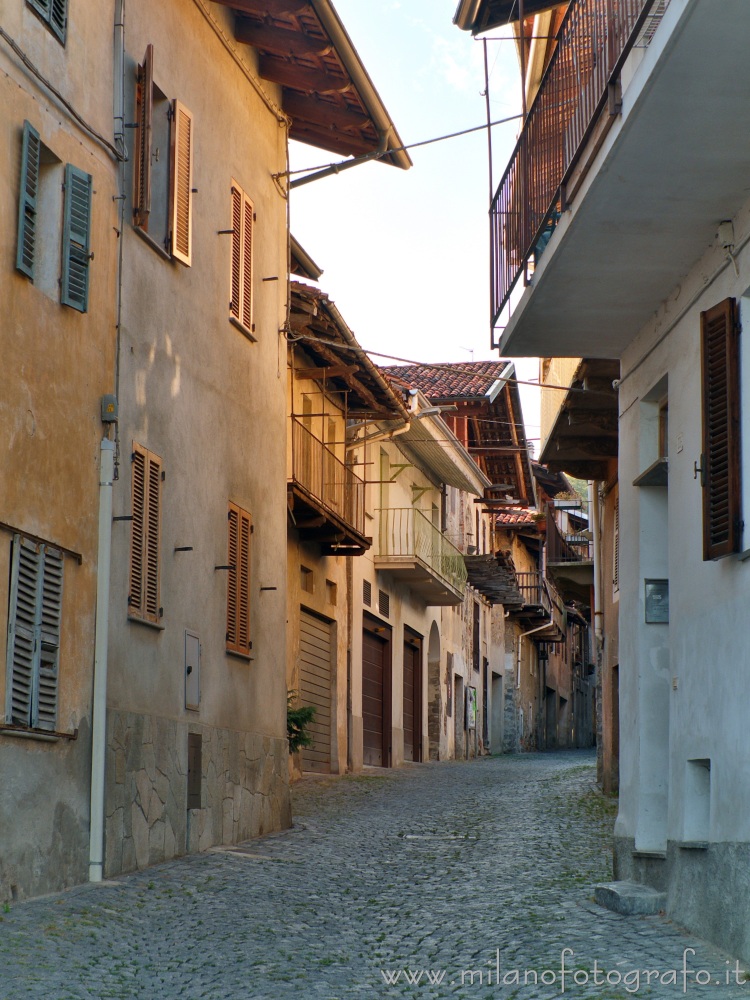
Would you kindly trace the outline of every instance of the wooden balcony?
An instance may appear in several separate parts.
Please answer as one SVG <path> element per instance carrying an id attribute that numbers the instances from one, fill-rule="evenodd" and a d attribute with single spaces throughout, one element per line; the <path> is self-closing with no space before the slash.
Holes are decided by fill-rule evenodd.
<path id="1" fill-rule="evenodd" d="M 626 59 L 639 39 L 646 45 L 668 5 L 662 0 L 573 0 L 561 27 L 558 44 L 552 56 L 513 153 L 491 204 L 491 300 L 493 325 L 497 325 L 499 316 L 520 276 L 526 282 L 538 262 L 572 194 L 570 186 L 574 173 L 579 186 L 582 178 L 579 163 L 583 151 L 596 132 L 596 142 L 600 144 L 619 110 L 619 76 Z"/>
<path id="2" fill-rule="evenodd" d="M 589 605 L 591 599 L 590 589 L 594 584 L 593 537 L 589 526 L 588 503 L 582 500 L 554 500 L 547 505 L 546 518 L 546 562 L 547 572 L 567 600 L 579 600 Z"/>
<path id="3" fill-rule="evenodd" d="M 560 641 L 566 635 L 565 612 L 562 602 L 553 585 L 539 572 L 517 572 L 518 588 L 521 593 L 523 604 L 509 609 L 509 618 L 523 622 L 530 629 L 546 625 L 548 628 L 541 628 L 534 636 L 535 640 Z"/>
<path id="4" fill-rule="evenodd" d="M 291 477 L 288 481 L 287 496 L 289 509 L 293 523 L 299 532 L 301 540 L 319 542 L 323 555 L 361 555 L 370 547 L 372 539 L 364 535 L 364 509 L 365 483 L 298 420 L 292 418 L 291 451 Z"/>
<path id="5" fill-rule="evenodd" d="M 376 569 L 389 572 L 392 576 L 406 583 L 412 591 L 422 597 L 428 606 L 458 605 L 463 601 L 467 579 L 467 569 L 461 552 L 433 524 L 422 512 L 414 508 L 390 508 L 379 510 L 380 524 L 377 550 L 374 561 Z"/>

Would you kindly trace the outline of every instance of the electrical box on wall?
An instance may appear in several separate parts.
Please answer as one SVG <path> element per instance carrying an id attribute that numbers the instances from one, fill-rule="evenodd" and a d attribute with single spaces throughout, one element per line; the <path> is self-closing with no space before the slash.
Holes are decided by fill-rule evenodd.
<path id="1" fill-rule="evenodd" d="M 116 396 L 113 394 L 107 394 L 101 397 L 101 419 L 103 423 L 116 423 L 118 420 L 118 405 Z"/>

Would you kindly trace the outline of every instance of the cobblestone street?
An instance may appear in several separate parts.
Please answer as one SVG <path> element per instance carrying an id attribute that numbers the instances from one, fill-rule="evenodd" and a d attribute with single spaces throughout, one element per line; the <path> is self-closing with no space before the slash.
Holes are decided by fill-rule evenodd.
<path id="1" fill-rule="evenodd" d="M 610 879 L 610 835 L 614 809 L 596 790 L 594 757 L 586 751 L 411 766 L 396 772 L 369 771 L 364 776 L 305 781 L 295 789 L 295 829 L 230 850 L 216 851 L 170 863 L 97 887 L 91 886 L 21 904 L 0 915 L 0 996 L 4 1000 L 90 998 L 261 998 L 266 999 L 367 997 L 553 998 L 563 996 L 618 1000 L 629 996 L 674 997 L 684 994 L 683 961 L 711 985 L 700 986 L 689 973 L 685 990 L 690 997 L 750 997 L 750 986 L 736 984 L 733 959 L 658 917 L 619 917 L 591 903 L 594 882 Z M 566 981 L 560 982 L 561 953 L 565 948 Z"/>

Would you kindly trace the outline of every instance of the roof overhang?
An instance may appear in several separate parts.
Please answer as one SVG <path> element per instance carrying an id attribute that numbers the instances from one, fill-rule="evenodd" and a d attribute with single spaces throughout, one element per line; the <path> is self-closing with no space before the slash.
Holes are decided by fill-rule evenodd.
<path id="1" fill-rule="evenodd" d="M 750 105 L 742 80 L 750 44 L 748 0 L 672 0 L 647 49 L 634 49 L 625 68 L 622 109 L 595 155 L 593 146 L 582 155 L 593 158 L 569 209 L 564 213 L 500 340 L 501 355 L 603 358 L 618 358 L 711 246 L 715 246 L 718 223 L 735 217 L 747 198 L 750 173 Z"/>
<path id="2" fill-rule="evenodd" d="M 412 416 L 408 429 L 399 435 L 398 442 L 426 475 L 434 481 L 452 486 L 478 496 L 482 496 L 491 483 L 444 421 L 436 415 L 422 418 Z M 428 401 L 421 397 L 424 403 L 423 409 L 429 406 Z"/>
<path id="3" fill-rule="evenodd" d="M 235 12 L 234 34 L 237 41 L 251 46 L 257 51 L 259 76 L 280 86 L 282 110 L 291 118 L 290 138 L 345 156 L 360 156 L 384 150 L 383 161 L 404 169 L 411 167 L 411 160 L 379 95 L 330 0 L 215 0 Z"/>
<path id="4" fill-rule="evenodd" d="M 519 0 L 461 0 L 455 13 L 453 21 L 459 28 L 476 34 L 515 22 L 519 20 Z M 562 0 L 523 0 L 524 19 L 558 6 Z"/>

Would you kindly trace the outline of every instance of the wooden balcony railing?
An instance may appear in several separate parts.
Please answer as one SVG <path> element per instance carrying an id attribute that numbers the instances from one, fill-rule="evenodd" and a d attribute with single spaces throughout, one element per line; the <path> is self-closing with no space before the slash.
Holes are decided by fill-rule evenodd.
<path id="1" fill-rule="evenodd" d="M 466 587 L 468 572 L 461 552 L 422 512 L 414 508 L 388 508 L 380 511 L 380 523 L 378 557 L 382 558 L 389 557 L 416 557 L 433 575 L 456 591 L 462 594 Z"/>
<path id="2" fill-rule="evenodd" d="M 625 60 L 640 37 L 647 45 L 669 1 L 663 0 L 572 0 L 558 35 L 558 41 L 507 168 L 491 204 L 491 304 L 494 327 L 520 275 L 527 276 L 529 263 L 537 263 L 564 208 L 563 189 L 613 90 Z"/>
<path id="3" fill-rule="evenodd" d="M 292 477 L 297 484 L 326 509 L 350 526 L 360 535 L 365 535 L 365 483 L 333 453 L 331 449 L 318 439 L 297 419 L 292 418 Z"/>

